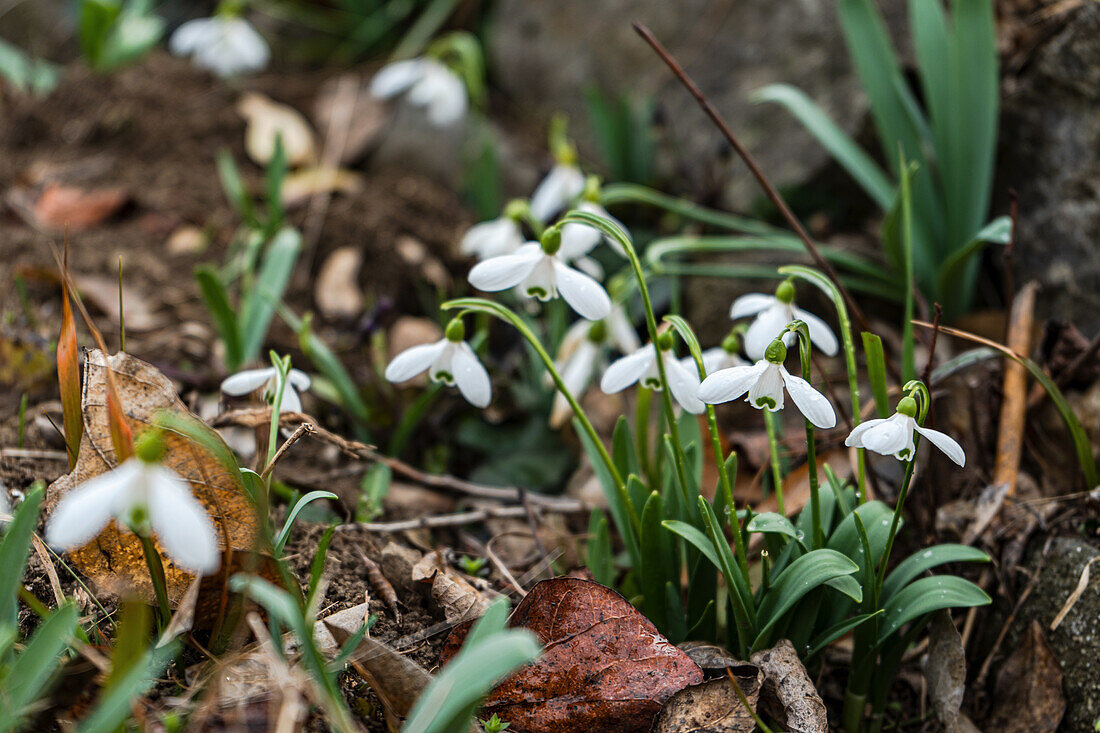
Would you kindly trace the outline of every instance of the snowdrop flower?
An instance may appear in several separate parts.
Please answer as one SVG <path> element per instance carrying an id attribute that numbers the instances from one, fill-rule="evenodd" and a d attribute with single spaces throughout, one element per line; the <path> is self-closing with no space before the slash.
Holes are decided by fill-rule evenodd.
<path id="1" fill-rule="evenodd" d="M 965 453 L 959 444 L 951 437 L 933 429 L 922 427 L 916 423 L 917 403 L 912 397 L 908 396 L 899 401 L 896 413 L 889 418 L 866 421 L 855 427 L 844 443 L 849 447 L 864 448 L 883 455 L 892 455 L 900 461 L 912 461 L 915 457 L 914 431 L 928 440 L 961 467 L 965 465 Z"/>
<path id="2" fill-rule="evenodd" d="M 464 254 L 482 260 L 490 259 L 504 255 L 512 254 L 524 244 L 525 238 L 518 222 L 507 216 L 475 224 L 464 235 L 460 244 L 460 251 Z"/>
<path id="3" fill-rule="evenodd" d="M 222 392 L 235 396 L 244 396 L 263 386 L 265 399 L 273 401 L 278 389 L 278 370 L 274 367 L 245 370 L 232 375 L 224 380 L 221 385 Z M 298 369 L 289 369 L 287 379 L 279 412 L 301 412 L 302 406 L 298 392 L 309 389 L 311 381 L 308 375 Z"/>
<path id="4" fill-rule="evenodd" d="M 767 349 L 764 358 L 749 366 L 738 366 L 717 371 L 703 380 L 698 390 L 698 398 L 706 403 L 715 404 L 733 401 L 747 393 L 746 401 L 758 409 L 765 409 L 774 412 L 784 408 L 784 389 L 789 394 L 798 410 L 814 425 L 823 429 L 835 427 L 836 415 L 829 401 L 802 378 L 789 374 L 783 365 L 787 351 L 781 340 L 776 337 Z"/>
<path id="5" fill-rule="evenodd" d="M 651 343 L 612 363 L 605 372 L 600 383 L 601 390 L 608 394 L 617 393 L 636 383 L 651 389 L 658 390 L 662 388 L 659 372 L 658 357 L 662 360 L 672 395 L 685 410 L 694 414 L 701 414 L 706 409 L 696 394 L 700 384 L 696 369 L 688 369 L 676 358 L 672 348 L 672 335 L 666 332 L 659 335 L 657 346 Z"/>
<path id="6" fill-rule="evenodd" d="M 180 25 L 170 39 L 169 48 L 174 55 L 191 56 L 195 65 L 212 72 L 223 78 L 263 69 L 268 64 L 270 53 L 266 40 L 245 20 L 229 13 L 219 13 L 213 17 L 191 20 Z"/>
<path id="7" fill-rule="evenodd" d="M 394 62 L 383 67 L 372 79 L 369 87 L 370 93 L 379 98 L 388 99 L 407 91 L 408 101 L 414 105 L 426 108 L 428 120 L 439 128 L 455 124 L 465 116 L 468 106 L 467 90 L 464 81 L 447 66 L 434 58 L 421 57 L 413 59 Z"/>
<path id="8" fill-rule="evenodd" d="M 559 156 L 559 161 L 539 184 L 532 195 L 530 203 L 532 214 L 542 222 L 549 222 L 557 214 L 571 207 L 574 201 L 583 193 L 585 186 L 585 176 L 575 162 L 575 154 L 570 146 L 569 152 Z"/>
<path id="9" fill-rule="evenodd" d="M 801 320 L 807 325 L 811 343 L 829 356 L 836 355 L 838 348 L 837 339 L 827 324 L 815 315 L 796 307 L 794 303 L 795 289 L 789 279 L 778 285 L 774 296 L 758 293 L 747 294 L 735 300 L 731 308 L 730 317 L 736 319 L 752 315 L 757 315 L 745 335 L 745 351 L 752 359 L 762 359 L 767 348 L 783 329 L 792 321 Z M 784 336 L 784 344 L 789 347 L 794 343 L 795 333 L 789 333 Z"/>
<path id="10" fill-rule="evenodd" d="M 721 345 L 704 350 L 701 355 L 705 371 L 708 375 L 720 370 L 737 366 L 745 366 L 749 363 L 739 355 L 740 340 L 735 333 L 731 333 L 722 341 Z M 680 361 L 689 370 L 698 371 L 693 357 L 689 356 Z"/>
<path id="11" fill-rule="evenodd" d="M 640 345 L 638 338 L 621 305 L 616 304 L 607 318 L 594 323 L 586 320 L 578 320 L 567 330 L 562 340 L 555 365 L 570 392 L 579 400 L 591 383 L 608 346 L 628 354 L 638 349 Z M 569 403 L 561 393 L 556 392 L 549 421 L 552 428 L 561 427 L 572 413 Z"/>
<path id="12" fill-rule="evenodd" d="M 563 225 L 562 236 L 563 241 L 562 249 L 568 253 L 567 258 L 583 256 L 591 251 L 603 238 L 621 256 L 627 256 L 621 244 L 612 238 L 604 236 L 600 230 L 586 224 L 571 222 Z M 574 206 L 577 210 L 609 220 L 625 231 L 626 227 L 609 213 L 599 202 L 600 186 L 599 177 L 590 176 L 586 179 L 580 201 Z"/>
<path id="13" fill-rule="evenodd" d="M 447 325 L 444 338 L 436 342 L 412 347 L 400 353 L 390 362 L 385 371 L 386 380 L 397 383 L 404 382 L 427 370 L 431 380 L 451 386 L 456 386 L 469 403 L 480 408 L 488 406 L 491 400 L 491 382 L 488 374 L 473 350 L 465 340 L 465 328 L 461 319 L 455 318 Z"/>
<path id="14" fill-rule="evenodd" d="M 11 520 L 11 507 L 8 493 L 3 481 L 0 481 L 0 525 L 1 525 Z"/>
<path id="15" fill-rule="evenodd" d="M 496 257 L 478 264 L 469 272 L 468 281 L 477 289 L 488 292 L 499 291 L 518 286 L 523 295 L 545 301 L 560 295 L 578 314 L 589 320 L 600 320 L 611 312 L 611 300 L 603 286 L 593 278 L 569 266 L 561 253 L 562 238 L 560 228 L 555 226 L 547 230 L 540 243 L 530 242 L 523 245 L 513 254 Z"/>
<path id="16" fill-rule="evenodd" d="M 173 471 L 159 464 L 164 445 L 158 431 L 149 429 L 135 443 L 135 455 L 115 468 L 81 484 L 63 496 L 47 523 L 46 536 L 47 543 L 61 550 L 70 550 L 85 545 L 98 535 L 113 517 L 118 520 L 120 528 L 147 536 L 155 534 L 166 555 L 182 568 L 203 575 L 212 574 L 220 565 L 220 553 L 214 525 L 202 504 L 193 496 L 188 483 Z"/>

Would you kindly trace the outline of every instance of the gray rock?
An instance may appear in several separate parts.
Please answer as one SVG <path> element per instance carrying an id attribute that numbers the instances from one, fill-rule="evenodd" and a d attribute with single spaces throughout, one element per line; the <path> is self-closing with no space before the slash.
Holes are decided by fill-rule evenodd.
<path id="1" fill-rule="evenodd" d="M 495 80 L 520 108 L 545 118 L 558 109 L 566 111 L 585 154 L 596 156 L 587 125 L 584 91 L 591 84 L 607 92 L 623 92 L 656 98 L 666 128 L 662 148 L 674 155 L 678 173 L 685 173 L 699 189 L 713 176 L 725 182 L 724 203 L 742 209 L 761 195 L 741 164 L 728 161 L 726 143 L 661 61 L 630 26 L 636 20 L 646 24 L 698 82 L 777 185 L 800 184 L 827 162 L 825 151 L 786 113 L 774 105 L 755 106 L 747 101 L 751 92 L 770 83 L 785 82 L 800 86 L 848 132 L 858 129 L 867 104 L 849 63 L 833 2 L 810 0 L 777 3 L 770 0 L 681 0 L 672 3 L 649 0 L 556 0 L 552 2 L 502 0 L 496 4 L 488 51 Z M 904 0 L 880 1 L 892 29 L 906 26 Z"/>
<path id="2" fill-rule="evenodd" d="M 1019 278 L 1038 277 L 1044 286 L 1040 299 L 1040 314 L 1071 320 L 1088 335 L 1100 331 L 1100 3 L 1085 3 L 1067 15 L 1061 28 L 1034 53 L 1027 67 L 1005 98 L 1002 122 L 1002 179 L 1019 192 L 1020 210 L 1016 264 Z"/>
<path id="3" fill-rule="evenodd" d="M 1055 631 L 1050 631 L 1050 625 L 1076 587 L 1086 563 L 1100 555 L 1100 551 L 1085 542 L 1071 538 L 1059 538 L 1051 543 L 1038 583 L 1020 610 L 1001 647 L 1002 655 L 1016 648 L 1033 619 L 1039 621 L 1051 649 L 1063 669 L 1063 686 L 1067 707 L 1060 730 L 1075 733 L 1091 733 L 1095 722 L 1100 718 L 1100 579 L 1100 568 L 1095 562 L 1091 568 L 1091 582 Z M 1030 565 L 1033 572 L 1038 566 L 1037 552 Z"/>

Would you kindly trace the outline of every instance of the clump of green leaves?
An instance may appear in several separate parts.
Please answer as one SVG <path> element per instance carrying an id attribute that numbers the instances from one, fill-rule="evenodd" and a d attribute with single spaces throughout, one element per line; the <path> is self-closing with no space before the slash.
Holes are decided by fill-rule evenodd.
<path id="1" fill-rule="evenodd" d="M 80 0 L 78 34 L 82 55 L 89 65 L 96 71 L 107 72 L 136 60 L 154 47 L 162 37 L 165 27 L 164 20 L 152 13 L 151 0 Z"/>

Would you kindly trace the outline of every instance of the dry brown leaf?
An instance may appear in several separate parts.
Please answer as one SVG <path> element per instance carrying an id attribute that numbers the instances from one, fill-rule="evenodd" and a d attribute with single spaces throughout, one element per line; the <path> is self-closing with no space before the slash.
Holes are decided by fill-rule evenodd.
<path id="1" fill-rule="evenodd" d="M 355 193 L 363 189 L 363 177 L 358 173 L 344 169 L 328 168 L 310 168 L 290 173 L 286 176 L 282 189 L 282 203 L 286 209 L 292 209 L 305 203 L 315 195 L 322 193 Z"/>
<path id="2" fill-rule="evenodd" d="M 749 710 L 744 707 L 728 675 L 682 689 L 666 701 L 653 725 L 653 733 L 750 733 L 756 729 L 756 724 Z M 730 668 L 750 706 L 754 709 L 759 696 L 762 674 L 756 666 L 743 664 Z"/>
<path id="3" fill-rule="evenodd" d="M 362 252 L 358 247 L 347 246 L 336 249 L 326 258 L 319 271 L 314 288 L 314 295 L 317 307 L 326 318 L 352 318 L 358 315 L 363 307 L 363 296 L 358 284 L 358 276 L 362 262 Z"/>
<path id="4" fill-rule="evenodd" d="M 928 685 L 928 692 L 934 714 L 948 732 L 954 730 L 957 722 L 966 684 L 966 661 L 962 638 L 947 612 L 942 611 L 933 615 L 929 628 L 929 643 L 927 655 L 923 664 L 923 673 Z"/>
<path id="5" fill-rule="evenodd" d="M 168 253 L 174 255 L 191 255 L 201 253 L 209 245 L 209 239 L 205 232 L 197 226 L 185 225 L 174 230 L 167 240 L 165 246 Z"/>
<path id="6" fill-rule="evenodd" d="M 641 733 L 649 730 L 664 701 L 683 688 L 702 681 L 703 673 L 690 658 L 660 635 L 653 624 L 618 593 L 595 582 L 573 577 L 560 577 L 538 583 L 518 605 L 509 620 L 509 626 L 531 630 L 545 650 L 539 659 L 505 679 L 490 693 L 483 708 L 483 715 L 499 714 L 518 733 Z M 470 624 L 455 628 L 441 651 L 441 664 L 445 664 L 459 649 Z"/>
<path id="7" fill-rule="evenodd" d="M 45 506 L 50 513 L 64 495 L 78 485 L 115 467 L 117 463 L 109 432 L 106 403 L 106 369 L 113 371 L 127 422 L 136 435 L 145 429 L 161 410 L 176 410 L 190 414 L 178 397 L 170 380 L 154 367 L 123 352 L 106 357 L 99 350 L 86 350 L 82 397 L 84 432 L 75 470 L 50 485 Z M 257 542 L 258 523 L 254 508 L 235 477 L 199 446 L 175 433 L 165 433 L 164 464 L 188 481 L 195 495 L 212 517 L 222 546 L 247 556 Z M 124 591 L 151 601 L 154 596 L 141 545 L 135 536 L 121 530 L 112 522 L 91 543 L 68 553 L 72 562 L 105 594 L 114 595 Z M 194 578 L 164 557 L 169 600 L 174 604 L 180 600 Z M 223 574 L 237 564 L 232 553 L 218 573 Z"/>
<path id="8" fill-rule="evenodd" d="M 293 168 L 315 163 L 317 156 L 313 130 L 303 115 L 292 107 L 275 102 L 266 96 L 255 92 L 244 93 L 238 104 L 237 110 L 247 121 L 245 144 L 246 151 L 251 159 L 258 164 L 267 165 L 274 153 L 276 137 L 280 135 L 288 164 Z"/>
<path id="9" fill-rule="evenodd" d="M 492 599 L 472 585 L 464 577 L 448 564 L 442 550 L 436 550 L 424 556 L 412 569 L 412 577 L 413 581 L 430 585 L 430 596 L 433 601 L 442 611 L 447 622 L 455 624 L 480 616 L 488 607 Z"/>
<path id="10" fill-rule="evenodd" d="M 129 199 L 129 195 L 125 189 L 118 187 L 88 190 L 76 187 L 54 183 L 46 186 L 34 205 L 33 213 L 36 221 L 42 227 L 61 232 L 67 229 L 73 232 L 82 231 L 95 227 L 116 213 Z"/>
<path id="11" fill-rule="evenodd" d="M 825 733 L 828 729 L 826 708 L 790 640 L 781 640 L 774 648 L 753 653 L 750 661 L 761 669 L 764 675 L 764 681 L 760 691 L 759 708 L 779 723 L 781 729 L 790 733 Z"/>
<path id="12" fill-rule="evenodd" d="M 347 138 L 339 160 L 339 164 L 347 164 L 357 160 L 377 138 L 392 115 L 392 106 L 369 92 L 362 87 L 355 95 L 350 116 L 350 123 L 346 132 Z M 331 79 L 322 86 L 314 103 L 313 118 L 319 130 L 328 130 L 333 120 L 342 118 L 340 106 L 348 103 L 341 98 L 341 90 L 348 82 L 346 75 Z M 349 83 L 359 85 L 359 76 L 355 74 Z"/>
<path id="13" fill-rule="evenodd" d="M 1071 611 L 1089 585 L 1090 575 L 1090 569 L 1093 563 L 1100 561 L 1100 556 L 1093 558 L 1086 562 L 1080 576 L 1077 584 L 1056 616 L 1052 621 L 1049 628 L 1052 632 L 1057 629 Z"/>
<path id="14" fill-rule="evenodd" d="M 1022 643 L 1004 663 L 996 682 L 993 698 L 995 702 L 985 728 L 1003 733 L 1055 733 L 1065 711 L 1065 699 L 1062 692 L 1062 670 L 1047 644 L 1039 620 L 1033 620 L 1026 633 Z"/>
<path id="15" fill-rule="evenodd" d="M 119 284 L 117 277 L 103 277 L 91 275 L 73 275 L 72 280 L 77 290 L 83 298 L 91 303 L 114 323 L 120 323 L 120 318 L 124 316 L 126 329 L 132 331 L 151 331 L 159 325 L 158 319 L 153 315 L 154 305 L 134 287 L 124 284 L 122 290 L 122 304 L 124 311 L 120 317 L 118 288 Z"/>
<path id="16" fill-rule="evenodd" d="M 709 642 L 697 641 L 688 641 L 677 645 L 710 677 L 725 677 L 727 668 L 737 667 L 744 664 L 723 647 Z"/>

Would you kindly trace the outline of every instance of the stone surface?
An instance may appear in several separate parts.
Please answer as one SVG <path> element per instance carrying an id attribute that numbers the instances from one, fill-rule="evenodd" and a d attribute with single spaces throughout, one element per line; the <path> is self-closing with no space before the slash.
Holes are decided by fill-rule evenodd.
<path id="1" fill-rule="evenodd" d="M 774 105 L 755 106 L 749 102 L 750 92 L 771 83 L 784 82 L 800 86 L 849 132 L 858 130 L 867 107 L 848 60 L 833 2 L 806 0 L 778 3 L 768 0 L 683 0 L 657 3 L 650 0 L 556 0 L 552 2 L 502 0 L 496 4 L 488 50 L 493 78 L 520 110 L 531 110 L 544 119 L 560 108 L 568 113 L 586 156 L 599 156 L 588 136 L 584 89 L 594 85 L 606 93 L 621 91 L 655 98 L 664 132 L 663 149 L 675 156 L 674 169 L 701 191 L 712 178 L 726 182 L 724 202 L 743 209 L 760 194 L 740 163 L 731 164 L 726 143 L 661 61 L 630 26 L 635 19 L 647 25 L 696 80 L 778 185 L 801 183 L 826 162 L 826 154 L 788 114 Z M 883 0 L 882 7 L 892 28 L 904 28 L 904 0 Z"/>
<path id="2" fill-rule="evenodd" d="M 1094 722 L 1100 719 L 1100 580 L 1100 568 L 1095 562 L 1090 569 L 1091 582 L 1055 631 L 1050 631 L 1050 625 L 1076 587 L 1086 563 L 1100 555 L 1100 550 L 1082 541 L 1071 538 L 1059 538 L 1051 543 L 1038 583 L 1020 610 L 1001 648 L 1002 656 L 1017 648 L 1032 620 L 1038 620 L 1048 643 L 1063 670 L 1063 689 L 1067 706 L 1061 729 L 1070 733 L 1092 733 Z M 1029 564 L 1033 573 L 1037 567 L 1039 552 Z"/>
<path id="3" fill-rule="evenodd" d="M 1020 219 L 1015 259 L 1018 281 L 1038 276 L 1044 287 L 1040 297 L 1040 314 L 1072 320 L 1088 337 L 1100 330 L 1100 3 L 1085 3 L 1065 15 L 1053 36 L 1034 51 L 1031 59 L 1005 95 L 1002 123 L 1002 191 L 1011 186 L 1019 192 Z"/>

